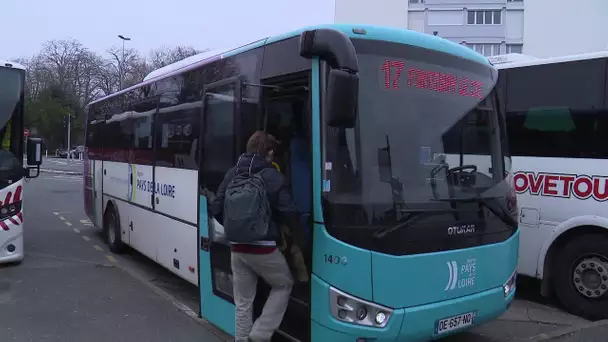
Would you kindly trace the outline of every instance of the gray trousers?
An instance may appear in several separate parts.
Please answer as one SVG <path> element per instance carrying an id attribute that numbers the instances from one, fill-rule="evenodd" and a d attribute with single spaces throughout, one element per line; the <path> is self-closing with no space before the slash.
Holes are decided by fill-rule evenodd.
<path id="1" fill-rule="evenodd" d="M 231 264 L 233 275 L 233 286 L 236 311 L 235 320 L 235 341 L 249 341 L 269 341 L 274 333 L 278 328 L 286 311 L 293 284 L 291 272 L 282 253 L 277 250 L 269 254 L 261 254 L 231 253 Z M 271 287 L 271 291 L 263 309 L 261 316 L 253 323 L 253 304 L 256 294 L 258 277 L 262 277 Z"/>

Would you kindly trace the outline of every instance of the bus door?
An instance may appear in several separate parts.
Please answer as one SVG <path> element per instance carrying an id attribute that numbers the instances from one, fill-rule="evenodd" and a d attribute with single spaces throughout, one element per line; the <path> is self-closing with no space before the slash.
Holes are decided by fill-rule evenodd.
<path id="1" fill-rule="evenodd" d="M 223 227 L 216 219 L 208 216 L 207 204 L 213 197 L 225 174 L 235 163 L 248 137 L 255 130 L 243 126 L 250 125 L 240 115 L 248 104 L 241 96 L 242 85 L 237 79 L 218 82 L 206 87 L 204 92 L 201 149 L 199 172 L 199 266 L 200 316 L 228 333 L 234 336 L 234 306 L 229 244 L 223 238 Z M 263 120 L 257 121 L 255 129 L 264 129 L 282 142 L 278 153 L 277 164 L 291 186 L 293 197 L 302 215 L 300 225 L 305 237 L 301 243 L 302 253 L 306 262 L 307 280 L 310 276 L 312 231 L 311 202 L 312 164 L 309 104 L 309 72 L 286 78 L 263 82 L 273 87 L 263 87 Z M 278 334 L 302 341 L 308 341 L 310 316 L 309 308 L 310 288 L 309 281 L 296 281 L 288 309 Z M 260 278 L 254 309 L 254 319 L 258 318 L 269 293 L 269 286 Z"/>
<path id="2" fill-rule="evenodd" d="M 241 83 L 239 79 L 233 78 L 211 84 L 205 87 L 203 97 L 203 110 L 201 149 L 199 172 L 199 280 L 200 302 L 200 316 L 224 331 L 234 336 L 235 330 L 235 315 L 230 257 L 230 248 L 228 242 L 223 239 L 223 228 L 220 223 L 208 215 L 207 204 L 213 198 L 226 173 L 235 163 L 240 144 L 238 130 L 238 116 L 235 114 L 240 112 L 241 96 Z"/>
<path id="3" fill-rule="evenodd" d="M 288 183 L 298 210 L 301 214 L 299 232 L 294 237 L 303 254 L 305 265 L 299 269 L 294 266 L 294 261 L 290 254 L 290 250 L 283 251 L 290 265 L 295 282 L 287 311 L 277 334 L 290 340 L 309 341 L 310 319 L 310 287 L 309 283 L 310 275 L 312 243 L 312 218 L 311 214 L 312 200 L 312 156 L 311 149 L 309 71 L 270 80 L 263 80 L 264 87 L 262 99 L 263 117 L 263 129 L 281 142 L 276 155 L 275 161 Z M 270 290 L 269 286 L 262 281 L 258 281 L 258 290 L 254 307 L 254 318 L 259 317 Z"/>

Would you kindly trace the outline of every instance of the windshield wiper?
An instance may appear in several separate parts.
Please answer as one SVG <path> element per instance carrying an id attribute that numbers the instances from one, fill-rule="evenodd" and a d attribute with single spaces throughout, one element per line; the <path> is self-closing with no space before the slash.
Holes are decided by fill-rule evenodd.
<path id="1" fill-rule="evenodd" d="M 509 214 L 505 212 L 501 205 L 497 207 L 499 207 L 498 211 L 493 205 L 491 205 L 487 198 L 481 197 L 473 197 L 475 198 L 458 199 L 460 198 L 448 199 L 436 199 L 436 201 L 455 202 L 477 202 L 481 204 L 481 205 L 485 207 L 496 216 L 512 228 L 517 228 L 517 221 L 512 218 Z"/>
<path id="2" fill-rule="evenodd" d="M 517 221 L 513 219 L 512 215 L 511 217 L 507 212 L 506 213 L 503 207 L 499 205 L 497 211 L 494 206 L 490 205 L 489 201 L 485 198 L 481 197 L 478 197 L 477 200 L 484 206 L 489 210 L 496 216 L 498 217 L 509 226 L 512 228 L 517 228 Z"/>
<path id="3" fill-rule="evenodd" d="M 439 214 L 452 213 L 457 211 L 452 209 L 447 210 L 443 209 L 444 210 L 423 210 L 407 211 L 409 214 L 405 219 L 399 222 L 395 225 L 388 227 L 383 227 L 375 231 L 372 236 L 377 239 L 380 239 L 393 232 L 403 228 L 407 226 L 413 222 L 419 219 L 424 217 L 431 216 Z"/>

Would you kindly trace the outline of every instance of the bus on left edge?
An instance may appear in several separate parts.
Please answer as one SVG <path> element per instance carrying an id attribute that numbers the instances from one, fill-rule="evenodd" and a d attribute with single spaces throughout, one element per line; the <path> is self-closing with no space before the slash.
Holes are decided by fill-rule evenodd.
<path id="1" fill-rule="evenodd" d="M 0 150 L 0 264 L 19 262 L 24 259 L 23 240 L 23 197 L 24 179 L 38 177 L 42 160 L 42 138 L 31 137 L 24 139 L 24 111 L 25 67 L 16 63 L 0 60 L 0 138 L 2 142 Z M 24 150 L 27 154 L 24 166 Z"/>

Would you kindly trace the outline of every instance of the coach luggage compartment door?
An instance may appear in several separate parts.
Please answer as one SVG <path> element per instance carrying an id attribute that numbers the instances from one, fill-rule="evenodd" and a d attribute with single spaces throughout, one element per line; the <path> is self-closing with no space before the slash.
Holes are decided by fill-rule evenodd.
<path id="1" fill-rule="evenodd" d="M 235 312 L 232 292 L 232 276 L 230 264 L 230 249 L 228 243 L 222 239 L 223 228 L 219 222 L 208 216 L 208 203 L 214 196 L 225 174 L 236 162 L 237 149 L 239 145 L 238 122 L 241 105 L 241 82 L 237 77 L 207 85 L 204 89 L 201 151 L 199 170 L 199 280 L 200 302 L 200 316 L 230 334 L 234 336 L 234 316 Z"/>

